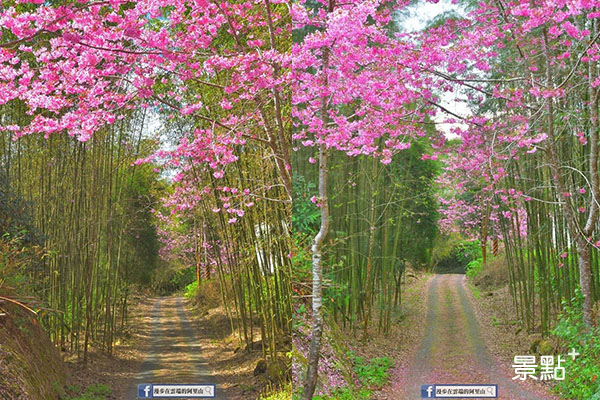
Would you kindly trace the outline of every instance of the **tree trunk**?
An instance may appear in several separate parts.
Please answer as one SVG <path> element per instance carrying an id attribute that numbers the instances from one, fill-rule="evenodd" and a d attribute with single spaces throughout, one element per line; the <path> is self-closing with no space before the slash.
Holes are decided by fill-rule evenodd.
<path id="1" fill-rule="evenodd" d="M 370 281 L 371 282 L 375 235 L 375 222 L 376 188 L 372 187 L 371 196 L 369 230 L 369 242 L 367 264 L 365 282 L 365 315 L 363 323 L 363 335 L 362 340 L 366 342 L 367 336 L 368 326 L 371 314 L 371 298 L 372 294 Z M 372 163 L 372 185 L 375 186 L 377 183 L 376 170 L 377 162 L 376 158 L 373 158 Z"/>
<path id="2" fill-rule="evenodd" d="M 329 211 L 327 193 L 327 150 L 324 144 L 321 144 L 319 148 L 319 200 L 321 211 L 321 224 L 320 229 L 313 241 L 311 250 L 312 254 L 313 281 L 312 290 L 312 301 L 313 327 L 311 343 L 306 380 L 303 395 L 303 399 L 307 400 L 311 399 L 314 393 L 316 386 L 318 374 L 318 365 L 320 354 L 322 332 L 323 330 L 322 301 L 322 245 L 326 237 L 329 226 Z"/>
<path id="3" fill-rule="evenodd" d="M 598 89 L 592 85 L 589 85 L 589 101 L 591 125 L 590 134 L 590 147 L 589 170 L 591 184 L 590 205 L 588 213 L 588 217 L 584 228 L 585 240 L 585 249 L 581 255 L 579 267 L 580 271 L 580 284 L 584 298 L 583 311 L 584 321 L 589 328 L 594 324 L 594 319 L 592 313 L 592 298 L 593 294 L 591 285 L 592 279 L 591 251 L 590 244 L 587 240 L 593 233 L 597 224 L 600 211 L 598 204 L 600 200 L 600 178 L 598 162 L 599 162 L 599 149 L 598 136 L 600 132 L 600 123 L 598 114 L 599 96 Z M 589 63 L 588 71 L 589 81 L 593 82 L 598 73 L 596 63 Z M 592 26 L 592 34 L 596 37 L 598 30 L 598 21 L 593 19 Z M 582 257 L 584 260 L 582 264 Z"/>
<path id="4" fill-rule="evenodd" d="M 547 150 L 547 154 L 552 175 L 558 193 L 557 196 L 559 201 L 562 205 L 564 210 L 570 236 L 575 244 L 579 263 L 579 276 L 581 292 L 584 298 L 582 309 L 583 320 L 585 325 L 589 330 L 592 324 L 592 300 L 591 281 L 590 252 L 589 244 L 585 232 L 580 229 L 577 217 L 570 202 L 568 194 L 568 189 L 560 172 L 561 164 L 558 157 L 559 151 L 554 128 L 554 115 L 552 99 L 548 99 L 547 103 L 549 144 Z M 548 87 L 554 87 L 552 76 L 546 32 L 544 32 L 544 54 L 546 62 L 546 79 Z M 592 182 L 595 178 L 596 177 L 592 177 Z"/>
<path id="5" fill-rule="evenodd" d="M 481 224 L 481 234 L 480 243 L 482 254 L 482 264 L 485 266 L 487 263 L 487 242 L 489 230 L 489 225 L 491 209 L 490 207 L 489 200 L 487 204 L 486 211 Z"/>
<path id="6" fill-rule="evenodd" d="M 318 375 L 318 365 L 320 356 L 321 340 L 323 330 L 322 301 L 322 246 L 328 233 L 330 220 L 327 189 L 328 167 L 328 149 L 322 142 L 319 146 L 319 169 L 318 180 L 319 200 L 321 210 L 320 217 L 320 229 L 313 241 L 311 249 L 312 255 L 312 266 L 313 272 L 312 297 L 313 329 L 305 384 L 302 396 L 303 400 L 308 400 L 312 399 L 316 387 Z M 330 51 L 329 47 L 323 47 L 323 87 L 328 87 L 328 76 Z M 323 127 L 327 127 L 328 117 L 327 108 L 328 96 L 324 94 L 321 98 L 320 110 Z M 334 7 L 334 0 L 329 0 L 328 12 L 332 12 Z"/>

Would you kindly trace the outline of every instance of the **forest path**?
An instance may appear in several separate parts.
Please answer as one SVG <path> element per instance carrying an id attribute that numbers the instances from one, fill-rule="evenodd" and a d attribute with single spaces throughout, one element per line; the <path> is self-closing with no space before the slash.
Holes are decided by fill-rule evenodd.
<path id="1" fill-rule="evenodd" d="M 131 400 L 137 399 L 137 384 L 146 383 L 159 383 L 202 384 L 215 383 L 215 379 L 211 377 L 209 365 L 202 357 L 202 352 L 193 327 L 190 314 L 186 307 L 184 298 L 178 297 L 161 297 L 153 300 L 153 304 L 148 313 L 142 317 L 143 331 L 148 332 L 148 340 L 145 351 L 145 358 L 131 388 Z M 217 399 L 223 399 L 227 398 L 217 385 Z"/>
<path id="2" fill-rule="evenodd" d="M 423 338 L 407 368 L 402 368 L 396 376 L 392 377 L 392 384 L 381 398 L 406 400 L 421 399 L 420 386 L 426 384 L 498 384 L 498 398 L 506 400 L 536 400 L 555 399 L 552 395 L 540 392 L 540 388 L 534 388 L 512 379 L 510 366 L 501 366 L 490 355 L 480 331 L 480 326 L 467 293 L 465 275 L 453 274 L 433 275 L 429 283 L 427 298 L 427 311 L 423 318 L 425 333 Z M 402 365 L 403 359 L 396 362 Z"/>

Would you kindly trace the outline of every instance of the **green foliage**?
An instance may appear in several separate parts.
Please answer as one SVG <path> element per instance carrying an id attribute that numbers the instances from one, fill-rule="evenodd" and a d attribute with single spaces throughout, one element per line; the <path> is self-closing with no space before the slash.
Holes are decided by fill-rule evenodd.
<path id="1" fill-rule="evenodd" d="M 24 245 L 35 244 L 41 244 L 44 238 L 41 232 L 34 226 L 32 214 L 32 205 L 17 194 L 10 188 L 10 182 L 4 174 L 0 172 L 0 235 L 10 234 L 10 237 L 18 237 Z"/>
<path id="2" fill-rule="evenodd" d="M 594 327 L 588 332 L 585 328 L 581 311 L 583 296 L 578 288 L 574 298 L 569 302 L 563 300 L 563 312 L 559 321 L 552 333 L 560 339 L 565 349 L 573 348 L 581 354 L 573 360 L 567 356 L 563 365 L 565 369 L 566 379 L 558 382 L 554 389 L 558 393 L 564 398 L 573 399 L 579 399 L 600 400 L 600 363 L 600 328 Z"/>
<path id="3" fill-rule="evenodd" d="M 308 236 L 298 232 L 294 232 L 292 237 L 293 241 L 292 268 L 292 273 L 294 282 L 302 282 L 307 280 L 311 277 L 312 264 L 311 255 L 307 243 L 311 240 Z"/>
<path id="4" fill-rule="evenodd" d="M 127 277 L 130 282 L 146 285 L 150 284 L 153 271 L 158 267 L 158 252 L 160 245 L 156 229 L 155 218 L 152 210 L 155 206 L 162 190 L 164 190 L 163 183 L 158 182 L 157 175 L 148 164 L 136 167 L 136 171 L 127 182 L 123 184 L 123 200 L 119 206 L 123 208 L 123 213 L 130 217 L 125 220 L 125 237 L 127 245 L 124 250 L 132 259 L 136 260 L 135 267 L 131 269 Z"/>
<path id="5" fill-rule="evenodd" d="M 308 182 L 304 176 L 298 175 L 294 175 L 293 180 L 293 198 L 292 221 L 292 228 L 295 233 L 300 232 L 309 235 L 314 235 L 318 231 L 320 215 L 319 210 L 311 200 L 311 196 L 318 194 L 315 182 Z"/>
<path id="6" fill-rule="evenodd" d="M 439 173 L 439 164 L 433 160 L 423 160 L 422 156 L 431 148 L 427 142 L 413 142 L 409 149 L 400 152 L 394 156 L 393 162 L 387 166 L 387 176 L 379 185 L 393 188 L 393 195 L 390 201 L 399 202 L 392 206 L 395 216 L 392 222 L 392 226 L 402 226 L 401 247 L 399 257 L 406 260 L 415 266 L 429 264 L 431 260 L 431 251 L 438 233 L 438 211 L 437 197 L 434 181 Z"/>
<path id="7" fill-rule="evenodd" d="M 371 398 L 372 390 L 383 387 L 387 382 L 389 378 L 389 370 L 392 366 L 392 361 L 387 357 L 373 358 L 367 361 L 364 357 L 358 356 L 352 350 L 346 355 L 351 359 L 354 371 L 361 386 L 359 389 L 353 386 L 349 386 L 337 389 L 331 395 L 315 396 L 314 399 L 321 400 L 367 400 Z"/>
<path id="8" fill-rule="evenodd" d="M 479 240 L 472 241 L 463 241 L 458 244 L 457 248 L 457 252 L 458 260 L 462 262 L 468 263 L 472 261 L 477 259 L 482 258 L 482 253 L 481 244 Z"/>
<path id="9" fill-rule="evenodd" d="M 304 315 L 306 314 L 307 308 L 305 304 L 301 304 L 294 310 L 292 323 L 293 325 L 293 330 L 296 330 L 300 328 L 304 325 L 303 318 Z"/>
<path id="10" fill-rule="evenodd" d="M 457 233 L 452 233 L 448 235 L 440 235 L 436 237 L 433 247 L 432 252 L 432 263 L 436 264 L 443 260 L 450 258 L 456 250 L 458 243 L 462 241 L 462 237 Z"/>
<path id="11" fill-rule="evenodd" d="M 380 388 L 386 383 L 389 378 L 389 374 L 388 370 L 392 367 L 392 361 L 387 357 L 373 358 L 367 362 L 363 357 L 357 356 L 353 353 L 349 351 L 349 355 L 352 360 L 359 382 L 363 385 L 370 387 Z"/>
<path id="12" fill-rule="evenodd" d="M 472 260 L 467 264 L 466 269 L 466 274 L 468 278 L 474 278 L 482 271 L 483 265 L 483 260 L 482 258 L 478 258 L 473 260 Z"/>
<path id="13" fill-rule="evenodd" d="M 291 382 L 280 388 L 271 388 L 266 391 L 266 393 L 260 396 L 260 400 L 290 400 L 292 391 L 292 384 Z"/>
<path id="14" fill-rule="evenodd" d="M 330 395 L 318 395 L 313 397 L 313 399 L 318 400 L 369 400 L 371 397 L 372 391 L 366 388 L 356 389 L 352 387 L 345 387 L 336 390 Z"/>
<path id="15" fill-rule="evenodd" d="M 352 293 L 347 282 L 341 282 L 334 285 L 326 285 L 323 289 L 323 299 L 324 303 L 338 308 L 348 306 Z M 346 255 L 341 255 L 338 262 L 329 264 L 329 269 L 325 274 L 325 281 L 335 281 L 336 274 L 336 270 L 342 270 L 344 267 L 344 262 L 346 259 Z M 354 319 L 355 315 L 348 315 L 349 319 Z"/>
<path id="16" fill-rule="evenodd" d="M 193 280 L 195 281 L 189 284 L 185 287 L 185 292 L 184 296 L 189 300 L 196 298 L 198 295 L 199 289 L 197 280 Z"/>
<path id="17" fill-rule="evenodd" d="M 70 385 L 66 388 L 72 393 L 74 393 L 72 397 L 66 398 L 69 400 L 106 400 L 111 393 L 111 388 L 105 384 L 100 383 L 96 384 L 93 384 L 89 386 L 84 390 L 76 386 Z"/>
<path id="18" fill-rule="evenodd" d="M 22 197 L 14 193 L 9 186 L 9 181 L 4 174 L 0 172 L 0 288 L 5 287 L 14 288 L 22 294 L 31 294 L 34 290 L 30 282 L 37 282 L 37 272 L 43 270 L 43 250 L 40 246 L 43 242 L 43 235 L 34 226 L 31 211 L 31 205 L 24 201 Z"/>
<path id="19" fill-rule="evenodd" d="M 185 289 L 188 293 L 188 286 L 195 281 L 195 267 L 180 268 L 167 266 L 163 269 L 157 270 L 154 276 L 152 288 L 157 293 L 161 295 L 167 295 Z M 196 292 L 197 294 L 197 287 Z"/>
<path id="20" fill-rule="evenodd" d="M 433 263 L 438 271 L 442 270 L 449 272 L 468 272 L 469 269 L 472 269 L 471 276 L 476 275 L 481 269 L 481 264 L 476 261 L 482 259 L 481 246 L 479 240 L 472 241 L 463 239 L 460 235 L 441 236 L 436 242 L 432 258 Z"/>
<path id="21" fill-rule="evenodd" d="M 0 289 L 6 287 L 18 290 L 20 294 L 32 294 L 36 291 L 32 282 L 36 282 L 38 273 L 42 268 L 43 250 L 40 246 L 36 245 L 27 244 L 26 234 L 21 232 L 17 237 L 6 233 L 0 237 Z"/>

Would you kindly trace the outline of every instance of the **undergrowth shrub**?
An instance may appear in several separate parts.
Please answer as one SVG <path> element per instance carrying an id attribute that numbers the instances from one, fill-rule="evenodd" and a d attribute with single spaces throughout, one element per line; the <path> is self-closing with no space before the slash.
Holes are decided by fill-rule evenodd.
<path id="1" fill-rule="evenodd" d="M 195 280 L 195 267 L 178 268 L 174 267 L 164 267 L 166 268 L 157 269 L 154 274 L 152 288 L 158 295 L 168 295 L 186 288 L 186 286 Z"/>
<path id="2" fill-rule="evenodd" d="M 559 321 L 552 333 L 559 338 L 565 354 L 572 348 L 581 354 L 574 359 L 565 356 L 564 366 L 566 375 L 565 380 L 558 381 L 554 389 L 562 397 L 570 399 L 600 400 L 600 327 L 594 327 L 588 332 L 585 328 L 581 309 L 583 301 L 583 296 L 578 288 L 571 302 L 563 301 L 563 311 Z"/>
<path id="3" fill-rule="evenodd" d="M 77 393 L 72 397 L 68 397 L 68 400 L 105 400 L 110 397 L 111 392 L 111 388 L 107 385 L 100 383 L 96 383 L 98 384 L 93 384 L 84 389 L 76 386 L 68 386 L 68 390 L 72 393 Z"/>
<path id="4" fill-rule="evenodd" d="M 189 300 L 196 298 L 198 294 L 199 286 L 197 281 L 194 281 L 186 286 L 184 296 Z"/>
<path id="5" fill-rule="evenodd" d="M 482 258 L 478 258 L 469 262 L 466 267 L 466 274 L 468 278 L 474 278 L 481 273 L 483 266 L 483 260 Z"/>
<path id="6" fill-rule="evenodd" d="M 0 237 L 0 293 L 6 293 L 6 291 L 15 290 L 23 295 L 32 295 L 35 291 L 32 282 L 35 282 L 37 275 L 43 268 L 42 260 L 44 256 L 44 249 L 40 246 L 27 243 L 24 238 L 26 233 L 15 234 L 5 233 Z"/>
<path id="7" fill-rule="evenodd" d="M 291 382 L 280 388 L 276 387 L 270 387 L 266 389 L 264 393 L 260 396 L 260 400 L 288 400 L 292 398 L 292 384 Z"/>
<path id="8" fill-rule="evenodd" d="M 197 281 L 192 282 L 186 286 L 184 296 L 198 306 L 204 309 L 214 307 L 220 304 L 221 298 L 220 285 L 218 279 L 213 279 L 209 280 L 202 280 L 199 286 Z"/>
<path id="9" fill-rule="evenodd" d="M 387 357 L 373 358 L 367 362 L 364 357 L 356 356 L 352 351 L 348 354 L 352 360 L 354 368 L 358 378 L 359 382 L 363 385 L 373 388 L 380 388 L 386 383 L 389 378 L 389 373 L 388 371 L 392 365 L 392 361 Z"/>
<path id="10" fill-rule="evenodd" d="M 438 238 L 432 251 L 432 263 L 436 272 L 457 273 L 464 273 L 469 263 L 482 257 L 480 240 L 465 240 L 458 235 L 449 235 L 447 236 L 442 236 Z"/>
<path id="11" fill-rule="evenodd" d="M 337 389 L 331 395 L 319 396 L 315 396 L 314 399 L 319 400 L 366 400 L 371 399 L 372 391 L 382 387 L 389 381 L 389 370 L 392 366 L 392 360 L 386 357 L 373 358 L 367 361 L 364 357 L 358 356 L 351 351 L 347 354 L 350 359 L 359 384 L 358 388 L 353 385 Z"/>
<path id="12" fill-rule="evenodd" d="M 372 393 L 370 389 L 364 388 L 357 389 L 353 387 L 346 387 L 338 389 L 329 396 L 314 396 L 313 399 L 318 400 L 369 400 Z"/>
<path id="13" fill-rule="evenodd" d="M 292 229 L 295 234 L 299 233 L 310 236 L 314 236 L 319 229 L 320 221 L 320 210 L 312 204 L 311 197 L 318 191 L 315 183 L 307 181 L 306 178 L 300 175 L 294 175 L 293 182 L 293 196 L 294 200 L 292 206 Z"/>

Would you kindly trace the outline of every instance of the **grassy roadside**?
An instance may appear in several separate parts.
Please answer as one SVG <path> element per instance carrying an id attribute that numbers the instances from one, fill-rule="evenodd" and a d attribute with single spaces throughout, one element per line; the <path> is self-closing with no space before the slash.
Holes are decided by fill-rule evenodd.
<path id="1" fill-rule="evenodd" d="M 424 334 L 424 327 L 417 322 L 424 312 L 425 303 L 422 294 L 426 287 L 430 274 L 412 271 L 405 280 L 402 289 L 402 303 L 394 313 L 390 331 L 387 335 L 377 331 L 377 321 L 372 322 L 367 342 L 360 340 L 360 333 L 339 326 L 333 321 L 328 321 L 324 335 L 324 344 L 320 366 L 318 394 L 314 399 L 323 400 L 365 400 L 378 398 L 379 394 L 386 391 L 402 372 L 404 362 L 411 359 L 411 355 Z M 305 355 L 309 341 L 295 337 L 295 362 L 294 399 L 300 399 L 302 379 L 306 366 Z M 297 335 L 308 335 L 309 320 L 304 312 L 295 317 Z"/>
<path id="2" fill-rule="evenodd" d="M 315 400 L 370 400 L 374 391 L 380 389 L 388 383 L 390 376 L 390 369 L 393 365 L 392 359 L 385 357 L 379 357 L 368 359 L 364 357 L 358 356 L 350 350 L 347 355 L 351 361 L 352 367 L 357 379 L 355 383 L 336 390 L 329 395 L 319 395 L 314 397 Z"/>
<path id="3" fill-rule="evenodd" d="M 254 336 L 251 346 L 245 346 L 240 339 L 231 329 L 231 324 L 222 303 L 218 280 L 211 281 L 202 281 L 199 289 L 197 283 L 189 284 L 182 295 L 188 299 L 187 308 L 197 335 L 198 344 L 202 351 L 203 356 L 208 362 L 217 384 L 222 387 L 229 399 L 250 399 L 283 400 L 291 399 L 291 384 L 279 385 L 273 375 L 280 375 L 285 373 L 278 374 L 276 370 L 279 360 L 264 360 L 259 326 L 253 328 Z M 259 368 L 262 364 L 266 368 Z M 280 358 L 286 356 L 282 354 Z"/>

